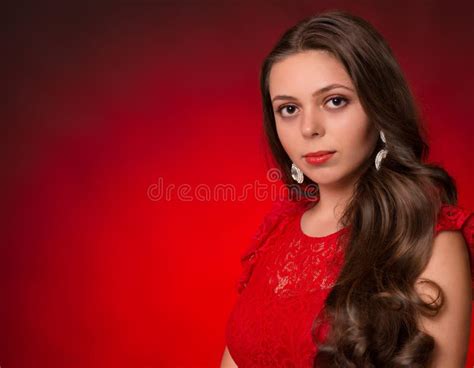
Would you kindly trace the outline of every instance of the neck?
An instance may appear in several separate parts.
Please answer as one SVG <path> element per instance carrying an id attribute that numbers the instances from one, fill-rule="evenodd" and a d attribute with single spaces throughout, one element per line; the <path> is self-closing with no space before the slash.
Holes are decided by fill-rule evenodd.
<path id="1" fill-rule="evenodd" d="M 322 216 L 326 218 L 332 218 L 338 223 L 347 204 L 353 192 L 349 190 L 344 191 L 334 190 L 331 188 L 320 186 L 319 190 L 319 194 L 320 198 L 317 204 L 314 208 L 315 212 L 318 212 Z"/>
<path id="2" fill-rule="evenodd" d="M 311 209 L 319 216 L 328 220 L 333 220 L 339 223 L 341 217 L 349 201 L 353 194 L 356 181 L 356 177 L 351 180 L 349 180 L 344 183 L 340 183 L 336 184 L 332 183 L 327 185 L 319 184 L 319 199 L 316 205 Z"/>

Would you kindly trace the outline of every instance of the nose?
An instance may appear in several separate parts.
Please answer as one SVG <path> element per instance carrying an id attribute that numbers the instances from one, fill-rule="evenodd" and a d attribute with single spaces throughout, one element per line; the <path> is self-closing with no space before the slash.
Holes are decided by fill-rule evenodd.
<path id="1" fill-rule="evenodd" d="M 322 117 L 314 111 L 307 111 L 304 115 L 301 124 L 301 132 L 304 137 L 310 138 L 316 135 L 320 135 L 324 134 L 324 130 L 323 126 Z"/>

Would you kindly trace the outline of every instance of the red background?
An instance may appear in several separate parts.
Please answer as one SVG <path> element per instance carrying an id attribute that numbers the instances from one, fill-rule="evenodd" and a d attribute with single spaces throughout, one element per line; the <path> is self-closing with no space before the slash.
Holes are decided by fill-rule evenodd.
<path id="1" fill-rule="evenodd" d="M 47 7 L 20 5 L 7 13 L 4 63 L 7 110 L 1 125 L 5 237 L 1 247 L 0 366 L 9 367 L 218 367 L 224 346 L 224 325 L 236 297 L 235 285 L 241 270 L 239 258 L 271 201 L 249 197 L 246 201 L 214 200 L 208 201 L 152 200 L 146 192 L 162 178 L 165 185 L 231 184 L 238 188 L 256 181 L 267 182 L 261 131 L 261 105 L 257 79 L 261 61 L 284 30 L 307 15 L 330 8 L 315 1 L 220 2 L 216 1 L 149 2 L 108 5 Z M 474 209 L 472 186 L 473 91 L 473 6 L 443 1 L 372 2 L 330 1 L 330 7 L 349 10 L 370 20 L 388 40 L 405 72 L 428 123 L 432 149 L 431 160 L 442 164 L 458 182 L 459 205 Z M 474 364 L 474 336 L 468 365 Z"/>

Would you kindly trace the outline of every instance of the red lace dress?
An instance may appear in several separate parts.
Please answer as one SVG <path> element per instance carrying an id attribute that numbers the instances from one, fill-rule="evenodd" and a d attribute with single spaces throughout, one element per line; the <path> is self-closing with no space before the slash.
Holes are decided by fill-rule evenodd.
<path id="1" fill-rule="evenodd" d="M 300 224 L 301 216 L 314 202 L 307 201 L 293 202 L 287 200 L 275 203 L 273 208 L 265 217 L 253 238 L 250 246 L 241 258 L 243 271 L 240 279 L 236 286 L 239 296 L 229 316 L 225 331 L 226 341 L 230 354 L 239 368 L 261 367 L 312 367 L 317 348 L 313 341 L 311 330 L 314 319 L 322 309 L 326 297 L 336 280 L 343 261 L 343 247 L 349 227 L 323 237 L 311 237 L 302 232 Z M 474 217 L 472 212 L 456 206 L 443 205 L 438 217 L 435 232 L 446 230 L 461 230 L 469 247 L 471 265 L 474 261 Z M 323 325 L 316 339 L 321 342 L 328 333 L 328 325 Z M 470 271 L 474 276 L 474 266 Z"/>

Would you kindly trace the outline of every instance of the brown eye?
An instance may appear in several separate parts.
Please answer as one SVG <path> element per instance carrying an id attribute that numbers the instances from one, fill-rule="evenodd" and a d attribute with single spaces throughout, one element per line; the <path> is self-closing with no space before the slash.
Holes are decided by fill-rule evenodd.
<path id="1" fill-rule="evenodd" d="M 293 105 L 286 105 L 279 107 L 277 111 L 281 116 L 285 117 L 289 117 L 292 115 L 294 115 L 295 110 L 296 112 L 297 107 Z M 282 113 L 285 109 L 287 113 L 287 115 L 285 115 Z"/>
<path id="2" fill-rule="evenodd" d="M 346 105 L 348 103 L 348 99 L 345 98 L 340 96 L 335 96 L 337 97 L 333 97 L 328 100 L 327 103 L 332 102 L 334 107 L 330 107 L 330 109 L 337 109 L 341 107 Z"/>

